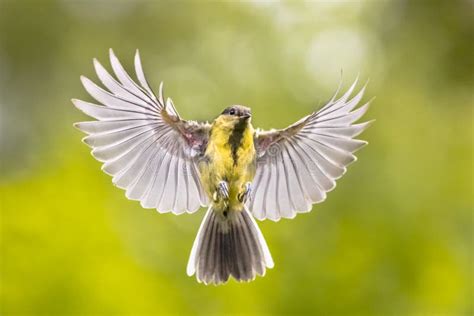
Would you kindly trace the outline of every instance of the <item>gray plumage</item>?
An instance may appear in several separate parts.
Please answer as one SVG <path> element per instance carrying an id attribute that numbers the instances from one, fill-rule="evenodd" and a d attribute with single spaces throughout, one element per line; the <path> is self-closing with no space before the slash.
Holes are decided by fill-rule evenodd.
<path id="1" fill-rule="evenodd" d="M 231 212 L 225 217 L 222 212 L 217 212 L 209 208 L 195 241 L 191 253 L 188 264 L 188 275 L 196 274 L 197 280 L 206 284 L 219 284 L 224 283 L 232 276 L 238 281 L 252 281 L 257 275 L 264 276 L 267 267 L 273 268 L 273 261 L 265 241 L 257 225 L 247 210 L 236 212 Z"/>

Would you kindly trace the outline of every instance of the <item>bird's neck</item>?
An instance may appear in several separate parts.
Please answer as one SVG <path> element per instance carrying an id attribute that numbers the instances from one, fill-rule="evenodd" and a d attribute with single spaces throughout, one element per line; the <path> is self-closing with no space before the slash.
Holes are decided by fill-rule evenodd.
<path id="1" fill-rule="evenodd" d="M 254 130 L 252 124 L 247 120 L 243 120 L 235 122 L 231 121 L 225 120 L 219 118 L 214 121 L 212 128 L 209 141 L 214 143 L 218 145 L 230 145 L 231 149 L 236 149 L 240 145 L 244 139 L 251 139 L 253 142 L 253 138 Z"/>
<path id="2" fill-rule="evenodd" d="M 229 136 L 229 140 L 228 141 L 231 147 L 233 152 L 236 152 L 238 148 L 242 145 L 243 141 L 250 136 L 250 135 L 253 130 L 253 128 L 250 122 L 245 120 L 240 120 L 234 127 L 232 131 Z"/>

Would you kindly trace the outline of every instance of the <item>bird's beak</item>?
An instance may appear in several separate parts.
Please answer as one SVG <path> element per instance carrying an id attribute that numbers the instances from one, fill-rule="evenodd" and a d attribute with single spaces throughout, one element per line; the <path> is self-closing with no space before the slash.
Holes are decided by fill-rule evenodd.
<path id="1" fill-rule="evenodd" d="M 246 120 L 250 118 L 252 117 L 250 116 L 252 116 L 250 112 L 248 112 L 244 113 L 241 117 L 241 118 Z"/>

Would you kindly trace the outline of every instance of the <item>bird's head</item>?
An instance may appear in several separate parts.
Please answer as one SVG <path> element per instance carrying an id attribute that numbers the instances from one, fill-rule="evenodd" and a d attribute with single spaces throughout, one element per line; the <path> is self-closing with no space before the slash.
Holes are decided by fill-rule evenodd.
<path id="1" fill-rule="evenodd" d="M 251 115 L 251 109 L 247 107 L 240 105 L 233 105 L 223 109 L 225 110 L 221 113 L 220 118 L 228 122 L 236 122 L 234 123 L 241 122 L 250 121 Z"/>

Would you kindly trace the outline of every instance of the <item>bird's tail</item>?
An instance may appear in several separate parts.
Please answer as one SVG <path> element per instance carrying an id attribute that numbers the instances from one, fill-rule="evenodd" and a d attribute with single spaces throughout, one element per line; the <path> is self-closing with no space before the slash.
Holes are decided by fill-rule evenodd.
<path id="1" fill-rule="evenodd" d="M 206 284 L 218 284 L 225 283 L 231 275 L 238 281 L 252 281 L 256 275 L 264 276 L 266 268 L 272 268 L 274 264 L 270 253 L 262 234 L 255 221 L 246 208 L 241 211 L 223 211 L 215 210 L 210 206 L 203 220 L 193 245 L 187 267 L 187 274 L 191 277 L 195 272 L 197 280 Z"/>

